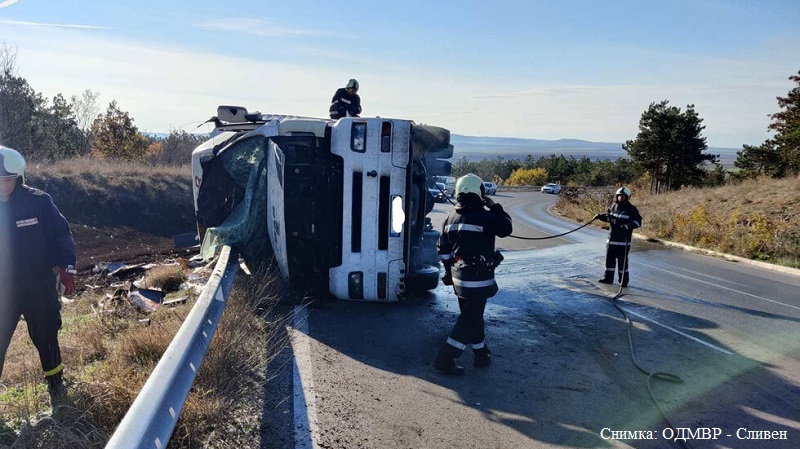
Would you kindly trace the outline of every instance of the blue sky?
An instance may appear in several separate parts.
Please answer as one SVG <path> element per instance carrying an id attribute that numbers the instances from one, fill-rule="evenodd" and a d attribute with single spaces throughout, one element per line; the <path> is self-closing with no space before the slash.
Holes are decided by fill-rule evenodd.
<path id="1" fill-rule="evenodd" d="M 113 99 L 132 115 L 141 131 L 164 132 L 177 128 L 189 130 L 215 113 L 218 104 L 235 104 L 263 112 L 325 117 L 332 93 L 352 76 L 360 80 L 364 115 L 403 118 L 445 127 L 458 134 L 546 139 L 571 138 L 615 143 L 635 138 L 640 116 L 650 103 L 665 100 L 681 108 L 693 103 L 705 123 L 709 146 L 734 148 L 768 139 L 769 114 L 779 111 L 775 96 L 785 96 L 794 85 L 787 79 L 800 71 L 800 5 L 796 0 L 741 0 L 443 1 L 257 2 L 200 0 L 111 2 L 83 0 L 0 0 L 0 41 L 17 49 L 17 67 L 34 89 L 50 97 L 60 92 L 68 96 L 90 89 L 99 92 L 103 108 Z"/>

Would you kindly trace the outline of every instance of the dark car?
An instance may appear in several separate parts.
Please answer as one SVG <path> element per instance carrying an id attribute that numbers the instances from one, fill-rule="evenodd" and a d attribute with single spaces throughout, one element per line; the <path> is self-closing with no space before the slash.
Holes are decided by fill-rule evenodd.
<path id="1" fill-rule="evenodd" d="M 435 202 L 447 202 L 448 197 L 441 187 L 441 185 L 436 186 L 428 188 L 428 192 L 433 196 Z"/>

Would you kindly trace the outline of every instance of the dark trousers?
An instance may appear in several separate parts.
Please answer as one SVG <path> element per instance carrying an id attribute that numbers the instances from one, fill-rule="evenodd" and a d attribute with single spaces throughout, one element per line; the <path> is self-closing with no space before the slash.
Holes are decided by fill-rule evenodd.
<path id="1" fill-rule="evenodd" d="M 613 279 L 615 270 L 618 272 L 620 281 L 622 280 L 623 276 L 628 273 L 629 262 L 628 257 L 630 249 L 630 246 L 617 245 L 607 244 L 606 263 L 605 279 Z"/>
<path id="2" fill-rule="evenodd" d="M 62 361 L 57 335 L 62 323 L 60 312 L 60 305 L 53 276 L 46 276 L 38 281 L 0 281 L 0 377 L 2 373 L 6 354 L 14 332 L 18 325 L 20 317 L 24 317 L 27 325 L 29 335 L 39 354 L 41 365 L 45 374 L 61 367 Z"/>
<path id="3" fill-rule="evenodd" d="M 476 298 L 466 299 L 458 297 L 460 314 L 454 326 L 449 335 L 450 339 L 465 345 L 473 345 L 483 343 L 485 339 L 485 324 L 483 315 L 487 302 L 487 298 Z"/>

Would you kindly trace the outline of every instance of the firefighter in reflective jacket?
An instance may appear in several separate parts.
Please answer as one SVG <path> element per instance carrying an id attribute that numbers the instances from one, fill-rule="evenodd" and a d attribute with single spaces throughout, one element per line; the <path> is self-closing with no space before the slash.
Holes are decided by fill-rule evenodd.
<path id="1" fill-rule="evenodd" d="M 603 278 L 599 280 L 600 283 L 613 284 L 615 267 L 622 287 L 627 287 L 629 282 L 629 264 L 628 257 L 630 250 L 633 230 L 641 226 L 642 220 L 637 208 L 629 202 L 631 191 L 626 187 L 621 187 L 616 191 L 614 204 L 608 210 L 608 214 L 601 214 L 594 217 L 610 224 L 610 233 L 607 241 L 606 268 Z"/>
<path id="2" fill-rule="evenodd" d="M 495 237 L 506 237 L 512 233 L 511 217 L 503 210 L 501 205 L 486 197 L 482 180 L 474 174 L 467 174 L 457 181 L 455 191 L 458 204 L 445 221 L 438 245 L 438 252 L 445 269 L 444 285 L 452 285 L 458 298 L 460 314 L 446 341 L 441 347 L 434 362 L 434 368 L 447 374 L 464 375 L 464 368 L 454 362 L 468 345 L 472 348 L 475 356 L 474 367 L 487 367 L 491 360 L 489 349 L 486 345 L 483 314 L 488 299 L 499 291 L 494 278 L 494 268 L 503 260 L 500 252 L 495 250 Z"/>
<path id="3" fill-rule="evenodd" d="M 339 88 L 333 96 L 329 111 L 331 119 L 339 119 L 345 117 L 359 117 L 362 111 L 360 97 L 357 93 L 359 89 L 359 85 L 358 81 L 354 79 L 350 79 L 344 88 Z"/>
<path id="4" fill-rule="evenodd" d="M 76 249 L 68 223 L 56 207 L 48 193 L 24 185 L 25 160 L 16 150 L 0 146 L 0 377 L 8 347 L 22 315 L 25 319 L 29 335 L 38 352 L 51 397 L 55 401 L 63 396 L 64 390 L 62 360 L 57 335 L 61 326 L 60 303 L 58 297 L 57 282 L 64 286 L 64 295 L 71 295 L 74 291 L 74 266 L 76 262 Z"/>

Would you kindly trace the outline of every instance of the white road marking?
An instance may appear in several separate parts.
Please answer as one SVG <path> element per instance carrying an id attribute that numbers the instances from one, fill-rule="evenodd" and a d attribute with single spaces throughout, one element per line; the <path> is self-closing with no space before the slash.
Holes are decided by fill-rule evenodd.
<path id="1" fill-rule="evenodd" d="M 318 435 L 315 401 L 314 396 L 314 383 L 310 353 L 310 340 L 308 336 L 308 312 L 306 307 L 295 307 L 293 323 L 293 327 L 288 329 L 290 334 L 290 339 L 293 350 L 294 420 L 296 449 L 319 449 L 315 436 Z"/>
<path id="2" fill-rule="evenodd" d="M 748 296 L 768 302 L 799 310 L 800 310 L 800 307 L 752 294 L 731 288 L 720 285 L 715 283 L 702 280 L 695 277 L 685 275 L 651 265 L 645 263 L 637 262 L 637 264 L 668 273 L 672 274 L 676 276 L 713 286 L 722 289 Z"/>
<path id="3" fill-rule="evenodd" d="M 732 352 L 712 344 L 667 325 L 658 322 L 645 316 L 629 310 L 627 309 L 623 309 L 626 313 L 637 317 L 643 320 L 664 328 L 677 334 L 692 340 L 705 346 L 716 350 L 728 355 L 732 355 L 735 353 Z"/>

